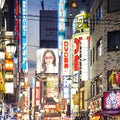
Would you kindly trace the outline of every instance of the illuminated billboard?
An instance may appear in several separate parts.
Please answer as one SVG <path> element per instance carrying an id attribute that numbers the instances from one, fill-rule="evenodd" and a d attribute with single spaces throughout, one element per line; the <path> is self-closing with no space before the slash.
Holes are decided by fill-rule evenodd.
<path id="1" fill-rule="evenodd" d="M 70 58 L 70 54 L 71 56 L 70 51 L 71 53 L 70 48 L 71 48 L 70 44 L 70 40 L 63 40 L 63 75 L 70 75 L 70 69 L 71 65 L 70 64 L 72 60 Z"/>
<path id="2" fill-rule="evenodd" d="M 55 75 L 50 75 L 52 76 L 48 76 L 47 79 L 47 84 L 46 82 L 47 90 L 47 97 L 51 97 L 55 98 L 56 97 L 57 99 L 58 95 L 58 77 Z"/>
<path id="3" fill-rule="evenodd" d="M 83 32 L 81 30 L 89 27 L 88 24 L 88 20 L 87 19 L 89 18 L 89 14 L 87 13 L 84 13 L 76 15 L 73 21 L 73 34 Z"/>
<path id="4" fill-rule="evenodd" d="M 63 90 L 61 91 L 63 91 L 62 95 L 63 97 L 62 98 L 66 99 L 70 99 L 70 87 L 68 81 L 69 76 L 63 76 L 63 88 L 62 86 Z"/>
<path id="5" fill-rule="evenodd" d="M 58 73 L 58 50 L 56 49 L 51 49 L 47 48 L 45 49 L 41 49 L 37 50 L 37 64 L 36 69 L 37 67 L 37 73 Z"/>
<path id="6" fill-rule="evenodd" d="M 120 91 L 111 91 L 107 92 L 104 92 L 103 97 L 104 98 L 103 101 L 103 108 L 109 110 L 115 110 L 120 109 Z"/>
<path id="7" fill-rule="evenodd" d="M 5 93 L 8 94 L 14 94 L 14 83 L 12 82 L 5 82 Z"/>
<path id="8" fill-rule="evenodd" d="M 27 12 L 27 0 L 22 0 L 22 70 L 25 71 L 27 70 L 27 54 L 26 56 L 27 48 L 27 40 L 26 38 L 27 34 L 26 36 L 27 26 L 27 14 L 26 16 Z"/>
<path id="9" fill-rule="evenodd" d="M 84 81 L 90 79 L 88 78 L 89 72 L 89 40 L 87 36 L 88 35 L 85 35 L 81 37 L 80 42 L 80 56 L 81 54 L 80 60 L 81 64 L 80 68 L 81 72 L 81 80 Z"/>
<path id="10" fill-rule="evenodd" d="M 39 106 L 40 104 L 40 96 L 41 98 L 40 89 L 41 85 L 40 84 L 40 80 L 36 80 L 35 83 L 35 106 Z"/>
<path id="11" fill-rule="evenodd" d="M 73 51 L 72 54 L 73 52 L 72 57 L 73 67 L 72 72 L 74 73 L 74 77 L 73 81 L 76 82 L 78 82 L 78 78 L 79 64 L 79 54 L 80 56 L 79 51 L 79 43 L 80 45 L 79 41 L 79 37 L 73 36 L 72 41 L 72 45 L 73 43 L 72 47 L 73 45 L 72 50 Z"/>
<path id="12" fill-rule="evenodd" d="M 60 51 L 62 48 L 62 43 L 65 38 L 65 34 L 66 30 L 65 26 L 66 18 L 66 0 L 58 0 L 58 44 L 59 42 L 58 47 Z M 61 50 L 59 54 L 61 57 Z"/>
<path id="13" fill-rule="evenodd" d="M 120 89 L 120 70 L 116 70 L 118 69 L 114 70 L 109 70 L 108 73 L 108 88 L 111 89 L 115 87 L 119 87 Z"/>

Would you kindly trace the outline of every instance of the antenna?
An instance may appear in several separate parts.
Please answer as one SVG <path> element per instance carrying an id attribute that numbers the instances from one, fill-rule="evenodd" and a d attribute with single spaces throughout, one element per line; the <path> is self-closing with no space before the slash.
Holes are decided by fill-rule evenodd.
<path id="1" fill-rule="evenodd" d="M 44 10 L 44 0 L 42 0 L 41 3 L 42 10 Z"/>

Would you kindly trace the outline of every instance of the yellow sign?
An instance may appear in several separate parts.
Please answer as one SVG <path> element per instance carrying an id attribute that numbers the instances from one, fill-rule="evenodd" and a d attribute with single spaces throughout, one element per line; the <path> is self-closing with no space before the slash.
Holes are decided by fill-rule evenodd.
<path id="1" fill-rule="evenodd" d="M 77 93 L 79 94 L 73 94 L 72 97 L 74 105 L 80 105 L 80 109 L 82 109 L 82 94 Z"/>
<path id="2" fill-rule="evenodd" d="M 85 29 L 83 28 L 88 28 L 89 26 L 88 27 L 88 22 L 89 14 L 85 13 L 77 15 L 75 17 L 76 26 L 76 30 Z"/>
<path id="3" fill-rule="evenodd" d="M 5 85 L 3 77 L 2 72 L 0 72 L 0 92 L 5 93 Z"/>

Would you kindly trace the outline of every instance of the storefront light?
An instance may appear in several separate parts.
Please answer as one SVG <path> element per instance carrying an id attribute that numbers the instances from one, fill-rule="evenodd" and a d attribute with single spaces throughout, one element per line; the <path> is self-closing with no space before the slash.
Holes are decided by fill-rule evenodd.
<path id="1" fill-rule="evenodd" d="M 5 79 L 13 79 L 13 74 L 5 74 Z"/>
<path id="2" fill-rule="evenodd" d="M 6 52 L 12 54 L 14 54 L 16 50 L 16 45 L 13 43 L 8 43 L 6 46 Z"/>
<path id="3" fill-rule="evenodd" d="M 9 59 L 11 60 L 5 60 L 5 70 L 9 70 L 7 71 L 11 70 L 9 71 L 13 70 L 13 65 L 14 67 L 13 62 L 14 64 L 13 59 Z"/>

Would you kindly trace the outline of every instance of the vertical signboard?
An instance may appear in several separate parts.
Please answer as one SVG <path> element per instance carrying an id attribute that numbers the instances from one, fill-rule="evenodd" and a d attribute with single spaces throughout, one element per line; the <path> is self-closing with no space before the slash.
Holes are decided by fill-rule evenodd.
<path id="1" fill-rule="evenodd" d="M 15 40 L 18 40 L 19 38 L 19 4 L 18 0 L 15 0 Z"/>
<path id="2" fill-rule="evenodd" d="M 66 13 L 66 0 L 58 0 L 58 44 L 59 42 L 58 47 L 60 51 L 62 48 L 62 43 L 65 38 L 65 31 L 66 31 L 65 27 Z M 61 50 L 59 54 L 60 56 L 61 54 Z"/>
<path id="3" fill-rule="evenodd" d="M 57 98 L 58 96 L 58 77 L 54 75 L 50 75 L 52 76 L 48 76 L 47 79 L 47 97 Z M 54 93 L 54 94 L 53 95 L 53 93 Z"/>
<path id="4" fill-rule="evenodd" d="M 88 80 L 88 74 L 89 70 L 88 72 L 89 68 L 88 60 L 89 54 L 89 40 L 86 34 L 85 36 L 81 37 L 82 39 L 80 41 L 80 47 L 81 45 L 80 49 L 81 47 L 80 52 L 81 56 L 80 60 L 81 64 L 80 69 L 81 67 L 81 80 L 83 81 Z"/>
<path id="5" fill-rule="evenodd" d="M 66 99 L 70 99 L 70 87 L 68 83 L 68 80 L 69 76 L 63 76 L 63 98 Z"/>
<path id="6" fill-rule="evenodd" d="M 40 80 L 36 80 L 35 83 L 35 106 L 39 106 L 40 104 Z"/>
<path id="7" fill-rule="evenodd" d="M 79 38 L 75 36 L 75 37 L 72 38 L 73 49 L 72 47 L 73 54 L 72 57 L 73 55 L 72 61 L 73 65 L 73 69 L 72 69 L 74 76 L 73 82 L 78 82 L 78 78 L 79 64 Z"/>
<path id="8" fill-rule="evenodd" d="M 27 20 L 27 14 L 26 16 L 27 12 L 27 0 L 22 0 L 22 70 L 25 71 L 27 70 L 27 54 L 26 56 L 27 46 L 26 34 Z"/>
<path id="9" fill-rule="evenodd" d="M 70 40 L 64 40 L 63 43 L 63 75 L 70 75 L 70 62 L 71 64 L 70 59 L 70 54 L 71 56 L 70 51 L 71 53 L 70 48 Z"/>

